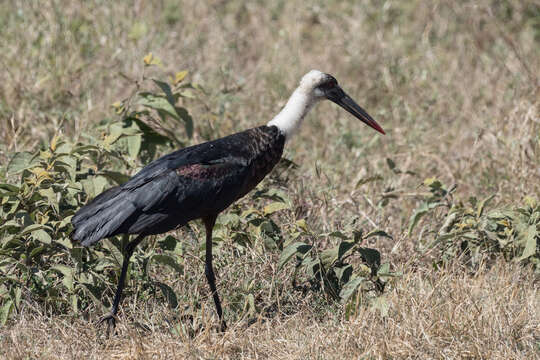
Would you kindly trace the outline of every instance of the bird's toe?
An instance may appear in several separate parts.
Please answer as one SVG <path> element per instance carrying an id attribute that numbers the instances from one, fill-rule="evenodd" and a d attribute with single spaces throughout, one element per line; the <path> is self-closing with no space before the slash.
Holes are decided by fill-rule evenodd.
<path id="1" fill-rule="evenodd" d="M 105 323 L 107 324 L 107 329 L 106 333 L 107 337 L 110 335 L 111 331 L 114 331 L 116 327 L 117 317 L 116 315 L 112 313 L 108 313 L 108 314 L 104 316 L 99 320 L 98 325 L 102 325 L 100 324 Z"/>

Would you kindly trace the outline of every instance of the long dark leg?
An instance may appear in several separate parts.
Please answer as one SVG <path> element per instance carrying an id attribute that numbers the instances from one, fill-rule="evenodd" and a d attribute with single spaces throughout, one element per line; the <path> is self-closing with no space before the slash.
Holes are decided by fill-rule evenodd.
<path id="1" fill-rule="evenodd" d="M 107 337 L 109 334 L 110 329 L 115 327 L 116 323 L 116 316 L 118 309 L 120 303 L 121 297 L 125 283 L 125 279 L 130 259 L 133 253 L 136 246 L 144 239 L 144 235 L 141 234 L 134 240 L 128 243 L 124 251 L 124 256 L 122 266 L 121 274 L 118 283 L 113 302 L 112 308 L 109 314 L 100 319 L 100 323 L 107 321 Z"/>
<path id="2" fill-rule="evenodd" d="M 216 221 L 217 215 L 213 215 L 208 217 L 202 218 L 205 225 L 206 233 L 206 246 L 205 269 L 205 274 L 211 290 L 216 309 L 220 322 L 220 328 L 222 332 L 226 330 L 226 324 L 223 319 L 221 303 L 219 297 L 216 286 L 215 281 L 215 275 L 213 270 L 212 259 L 212 231 Z"/>

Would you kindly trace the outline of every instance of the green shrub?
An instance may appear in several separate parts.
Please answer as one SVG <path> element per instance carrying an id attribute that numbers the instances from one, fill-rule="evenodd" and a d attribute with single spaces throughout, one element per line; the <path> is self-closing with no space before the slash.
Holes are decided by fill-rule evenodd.
<path id="1" fill-rule="evenodd" d="M 197 88 L 191 84 L 181 82 L 187 73 L 181 71 L 171 84 L 143 77 L 143 85 L 151 81 L 156 87 L 151 91 L 142 91 L 138 84 L 133 95 L 113 105 L 120 118 L 106 119 L 94 129 L 80 135 L 84 142 L 74 144 L 59 133 L 47 145 L 35 153 L 23 152 L 14 154 L 4 170 L 10 180 L 0 184 L 0 299 L 0 324 L 4 324 L 14 311 L 20 308 L 23 298 L 46 305 L 51 312 L 79 311 L 93 304 L 102 307 L 103 292 L 114 287 L 122 258 L 122 250 L 128 237 L 106 239 L 91 251 L 71 242 L 69 237 L 72 230 L 70 219 L 81 206 L 107 188 L 127 181 L 130 172 L 139 165 L 138 157 L 151 161 L 158 151 L 168 149 L 174 144 L 183 144 L 192 136 L 193 126 L 191 117 L 186 109 L 177 105 L 179 97 L 194 96 L 185 90 Z M 145 276 L 147 265 L 154 261 L 166 265 L 177 271 L 182 271 L 178 259 L 166 251 L 159 254 L 141 249 L 134 255 L 132 269 L 142 269 L 134 276 Z M 167 125 L 171 119 L 185 127 L 185 139 L 179 141 L 168 128 L 179 125 Z M 175 295 L 166 284 L 157 284 L 174 307 Z M 153 60 L 147 56 L 145 62 L 148 67 Z M 166 242 L 160 242 L 157 246 L 166 247 Z"/>
<path id="2" fill-rule="evenodd" d="M 460 257 L 466 264 L 476 267 L 483 261 L 490 260 L 500 256 L 509 261 L 514 261 L 533 265 L 536 271 L 540 271 L 540 205 L 535 198 L 525 197 L 522 204 L 509 207 L 501 207 L 488 210 L 488 206 L 494 195 L 480 201 L 475 198 L 470 198 L 467 206 L 453 199 L 452 194 L 456 187 L 449 190 L 437 179 L 427 179 L 424 183 L 430 190 L 431 195 L 427 196 L 411 217 L 409 231 L 410 233 L 418 223 L 421 217 L 442 207 L 448 209 L 441 217 L 433 217 L 434 225 L 431 230 L 432 238 L 424 245 L 426 251 L 437 250 L 438 265 L 446 264 Z"/>
<path id="3" fill-rule="evenodd" d="M 380 230 L 374 230 L 366 234 L 361 230 L 353 230 L 349 236 L 339 230 L 324 234 L 315 234 L 309 231 L 305 223 L 301 219 L 297 224 L 297 232 L 293 234 L 290 241 L 281 254 L 279 265 L 281 269 L 290 259 L 296 258 L 295 272 L 293 279 L 293 287 L 305 290 L 323 290 L 330 298 L 350 305 L 347 310 L 352 310 L 357 306 L 359 301 L 368 300 L 372 302 L 381 295 L 388 280 L 400 274 L 389 271 L 391 266 L 387 263 L 381 264 L 381 256 L 378 250 L 361 246 L 370 237 L 377 236 L 392 237 Z M 321 243 L 324 238 L 333 238 L 338 240 L 336 245 L 327 249 L 321 249 L 314 245 Z M 299 271 L 303 272 L 306 284 L 302 287 L 297 285 L 297 276 Z M 295 240 L 301 236 L 312 239 L 312 244 Z"/>

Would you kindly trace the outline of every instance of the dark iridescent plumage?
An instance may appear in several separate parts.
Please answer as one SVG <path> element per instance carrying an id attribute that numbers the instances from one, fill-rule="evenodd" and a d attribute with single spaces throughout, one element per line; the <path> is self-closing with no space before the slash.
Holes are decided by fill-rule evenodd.
<path id="1" fill-rule="evenodd" d="M 163 233 L 185 224 L 191 220 L 219 213 L 254 188 L 272 169 L 281 157 L 285 139 L 276 127 L 261 126 L 212 141 L 179 150 L 162 157 L 148 165 L 126 183 L 108 190 L 79 210 L 72 220 L 75 229 L 72 238 L 87 246 L 107 237 L 122 233 L 147 235 Z"/>

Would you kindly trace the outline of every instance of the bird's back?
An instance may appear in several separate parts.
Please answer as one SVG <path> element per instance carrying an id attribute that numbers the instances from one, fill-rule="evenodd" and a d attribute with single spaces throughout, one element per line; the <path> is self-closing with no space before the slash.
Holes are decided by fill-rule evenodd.
<path id="1" fill-rule="evenodd" d="M 186 224 L 188 221 L 208 215 L 216 215 L 256 186 L 272 169 L 278 162 L 282 155 L 285 138 L 275 126 L 261 126 L 215 140 L 182 149 L 161 157 L 148 165 L 123 185 L 107 190 L 77 212 L 72 221 L 75 228 L 72 238 L 87 246 L 103 238 L 122 233 L 156 234 L 165 232 Z"/>

